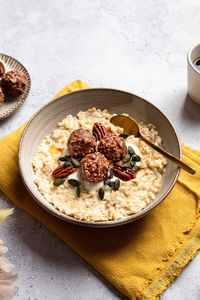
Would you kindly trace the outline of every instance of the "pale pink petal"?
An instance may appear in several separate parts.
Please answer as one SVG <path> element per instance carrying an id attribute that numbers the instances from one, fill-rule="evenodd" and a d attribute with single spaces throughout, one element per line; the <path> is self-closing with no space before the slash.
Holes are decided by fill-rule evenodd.
<path id="1" fill-rule="evenodd" d="M 6 272 L 11 272 L 14 266 L 11 264 L 9 260 L 4 257 L 0 257 L 0 269 L 1 269 Z"/>
<path id="2" fill-rule="evenodd" d="M 6 285 L 8 286 L 4 285 L 5 286 L 1 285 L 0 286 L 0 299 L 3 300 L 10 300 L 17 294 L 19 287 L 15 285 Z"/>
<path id="3" fill-rule="evenodd" d="M 1 256 L 7 252 L 8 248 L 3 246 L 0 246 L 0 256 Z"/>
<path id="4" fill-rule="evenodd" d="M 17 275 L 15 273 L 14 275 L 6 272 L 1 269 L 0 270 L 0 285 L 5 283 L 6 281 L 6 284 L 10 284 L 17 279 Z"/>

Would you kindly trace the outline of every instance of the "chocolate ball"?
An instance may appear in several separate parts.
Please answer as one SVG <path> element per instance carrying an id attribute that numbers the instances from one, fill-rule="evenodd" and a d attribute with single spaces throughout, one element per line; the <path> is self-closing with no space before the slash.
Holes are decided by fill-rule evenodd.
<path id="1" fill-rule="evenodd" d="M 13 70 L 3 74 L 1 81 L 1 86 L 3 90 L 3 92 L 7 94 L 12 96 L 16 96 L 24 93 L 27 83 L 27 78 L 25 74 L 21 71 L 15 70 Z"/>
<path id="2" fill-rule="evenodd" d="M 4 100 L 4 94 L 1 88 L 0 89 L 0 104 L 1 106 Z"/>
<path id="3" fill-rule="evenodd" d="M 75 157 L 79 157 L 85 156 L 85 155 L 96 151 L 96 148 L 97 144 L 96 139 L 88 130 L 82 129 L 78 129 L 74 131 L 73 131 L 70 136 L 68 140 L 68 148 L 69 154 Z"/>
<path id="4" fill-rule="evenodd" d="M 0 63 L 0 75 L 1 77 L 4 73 L 4 68 Z"/>
<path id="5" fill-rule="evenodd" d="M 113 133 L 105 136 L 101 139 L 98 145 L 98 151 L 102 153 L 106 156 L 106 158 L 113 161 L 117 161 L 121 160 L 126 153 L 127 151 L 127 147 L 124 139 Z"/>
<path id="6" fill-rule="evenodd" d="M 81 161 L 79 170 L 81 178 L 85 181 L 91 182 L 93 183 L 97 183 L 105 179 L 107 175 L 109 168 L 109 163 L 108 161 L 102 153 L 96 152 L 97 153 L 87 154 Z"/>

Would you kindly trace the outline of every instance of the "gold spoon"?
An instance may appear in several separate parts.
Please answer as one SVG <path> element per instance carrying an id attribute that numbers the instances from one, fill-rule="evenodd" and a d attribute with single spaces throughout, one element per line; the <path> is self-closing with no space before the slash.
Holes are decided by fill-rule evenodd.
<path id="1" fill-rule="evenodd" d="M 171 161 L 176 164 L 183 169 L 191 174 L 195 174 L 196 172 L 196 170 L 195 170 L 188 165 L 184 163 L 180 160 L 171 154 L 159 147 L 154 144 L 145 138 L 141 133 L 138 125 L 136 121 L 133 119 L 127 116 L 123 115 L 116 115 L 111 118 L 110 121 L 113 125 L 118 126 L 123 128 L 125 133 L 139 137 L 148 145 L 160 153 Z"/>

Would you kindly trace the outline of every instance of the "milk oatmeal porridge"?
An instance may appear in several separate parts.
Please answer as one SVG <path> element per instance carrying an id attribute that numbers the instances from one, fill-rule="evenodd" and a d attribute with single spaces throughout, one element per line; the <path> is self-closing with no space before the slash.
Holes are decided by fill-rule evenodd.
<path id="1" fill-rule="evenodd" d="M 75 116 L 69 115 L 63 120 L 58 125 L 49 136 L 46 136 L 41 142 L 37 152 L 33 158 L 32 163 L 34 171 L 34 181 L 43 197 L 58 210 L 63 213 L 79 220 L 90 221 L 104 221 L 121 219 L 126 216 L 140 212 L 143 209 L 152 201 L 159 190 L 167 161 L 162 155 L 152 149 L 138 138 L 124 134 L 122 128 L 115 126 L 109 122 L 112 115 L 105 110 L 102 111 L 96 108 L 92 108 L 87 111 L 81 111 Z M 140 123 L 140 128 L 143 135 L 158 146 L 161 146 L 161 139 L 153 125 Z"/>

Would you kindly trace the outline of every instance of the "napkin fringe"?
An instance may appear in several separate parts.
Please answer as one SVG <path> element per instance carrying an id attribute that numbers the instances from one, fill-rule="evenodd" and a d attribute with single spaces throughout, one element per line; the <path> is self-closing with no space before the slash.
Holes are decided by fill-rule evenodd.
<path id="1" fill-rule="evenodd" d="M 152 272 L 152 276 L 148 279 L 140 290 L 138 290 L 139 294 L 139 299 L 145 300 L 150 299 L 152 300 L 160 298 L 159 297 L 175 279 L 177 277 L 178 277 L 182 270 L 195 255 L 200 248 L 200 233 L 196 236 L 184 251 L 180 254 L 178 258 L 174 260 L 174 262 L 167 270 L 163 275 L 158 275 L 158 273 L 162 273 L 166 267 L 166 263 L 173 257 L 187 238 L 187 236 L 191 231 L 197 223 L 197 217 L 195 221 L 188 225 L 179 237 L 177 243 L 170 249 L 169 249 L 167 254 L 161 258 L 162 261 L 163 262 L 156 267 L 154 272 Z M 156 280 L 156 281 L 151 287 L 152 282 Z M 134 297 L 130 299 L 135 299 Z M 158 280 L 155 279 L 158 277 Z M 147 290 L 147 292 L 144 291 Z"/>
<path id="2" fill-rule="evenodd" d="M 161 258 L 162 261 L 163 262 L 156 267 L 154 272 L 152 272 L 152 276 L 148 279 L 138 292 L 140 299 L 158 299 L 159 297 L 166 289 L 175 279 L 179 275 L 182 270 L 195 255 L 200 248 L 200 234 L 198 234 L 185 250 L 181 254 L 168 269 L 165 273 L 164 270 L 168 261 L 176 254 L 178 250 L 185 241 L 188 235 L 197 223 L 200 215 L 200 198 L 197 192 L 187 186 L 183 180 L 179 177 L 178 181 L 180 185 L 181 185 L 191 193 L 195 197 L 197 205 L 196 210 L 196 218 L 192 223 L 188 224 L 184 231 L 180 235 L 177 242 L 168 252 L 165 256 Z M 200 151 L 189 147 L 182 144 L 182 146 L 186 148 L 186 153 L 189 149 L 196 157 L 200 156 Z M 158 273 L 161 273 L 164 272 L 163 275 L 158 275 Z M 156 281 L 151 287 L 151 284 L 156 280 Z M 187 157 L 187 153 L 183 156 Z M 161 278 L 157 280 L 156 279 L 157 277 Z"/>
<path id="3" fill-rule="evenodd" d="M 199 149 L 195 149 L 191 147 L 186 145 L 183 143 L 182 142 L 182 146 L 183 146 L 188 150 L 192 152 L 194 154 L 199 156 L 200 154 L 200 150 Z"/>
<path id="4" fill-rule="evenodd" d="M 141 299 L 145 300 L 149 299 L 154 300 L 158 299 L 159 297 L 175 279 L 175 278 L 179 276 L 184 267 L 191 261 L 200 249 L 200 233 L 198 233 L 196 237 L 194 239 L 188 246 L 174 262 L 168 269 L 159 279 L 153 286 L 148 289 L 148 290 Z"/>

